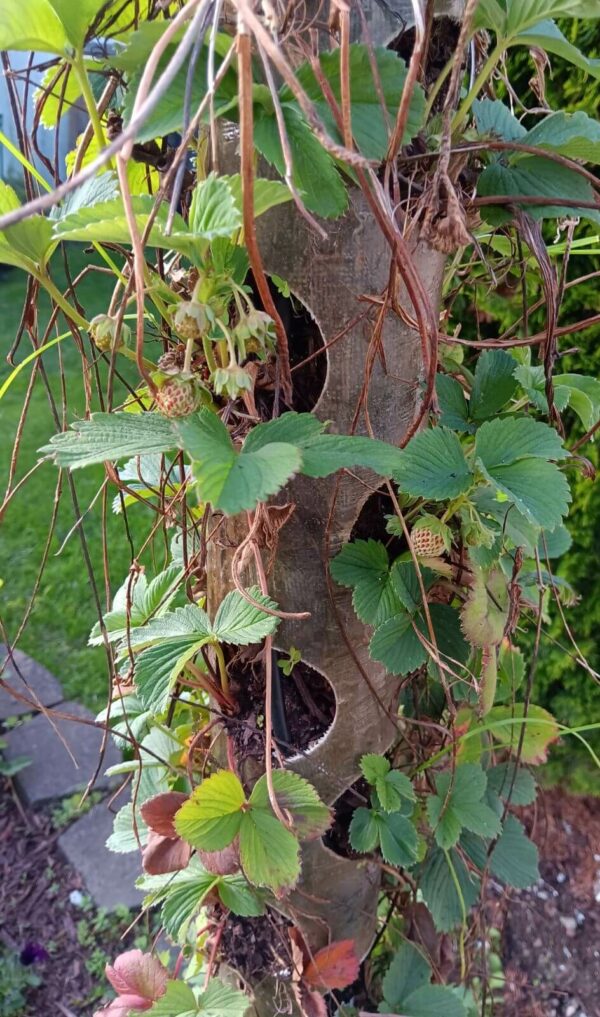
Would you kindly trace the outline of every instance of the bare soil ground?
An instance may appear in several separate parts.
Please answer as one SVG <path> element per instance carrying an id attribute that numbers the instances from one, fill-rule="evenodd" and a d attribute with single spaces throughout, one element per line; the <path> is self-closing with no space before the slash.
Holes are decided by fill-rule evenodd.
<path id="1" fill-rule="evenodd" d="M 503 955 L 507 983 L 504 1017 L 600 1017 L 600 798 L 569 796 L 557 787 L 541 795 L 535 808 L 525 810 L 533 824 L 533 836 L 540 850 L 542 881 L 532 889 L 513 893 L 504 908 Z"/>

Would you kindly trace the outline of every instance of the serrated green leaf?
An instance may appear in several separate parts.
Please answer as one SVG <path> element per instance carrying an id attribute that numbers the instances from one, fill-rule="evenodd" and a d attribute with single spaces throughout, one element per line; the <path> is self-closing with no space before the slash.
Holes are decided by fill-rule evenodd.
<path id="1" fill-rule="evenodd" d="M 503 408 L 513 395 L 517 386 L 514 376 L 515 364 L 514 358 L 504 350 L 497 349 L 485 351 L 478 357 L 469 404 L 469 414 L 473 420 L 479 422 L 493 417 L 499 410 Z"/>
<path id="2" fill-rule="evenodd" d="M 156 1001 L 148 1012 L 151 1017 L 244 1017 L 251 1000 L 242 992 L 224 984 L 216 978 L 212 978 L 207 987 L 196 999 L 196 994 L 190 985 L 184 981 L 172 980 L 167 981 L 166 992 Z"/>
<path id="3" fill-rule="evenodd" d="M 402 1007 L 405 1017 L 467 1017 L 467 1012 L 463 1003 L 455 994 L 451 988 L 439 985 L 427 985 L 419 988 L 404 1000 Z"/>
<path id="4" fill-rule="evenodd" d="M 243 814 L 239 835 L 240 855 L 243 871 L 250 882 L 257 886 L 265 886 L 277 891 L 294 886 L 300 874 L 299 843 L 295 836 L 280 823 L 272 813 L 259 808 L 255 808 Z"/>
<path id="5" fill-rule="evenodd" d="M 302 454 L 301 472 L 315 478 L 325 477 L 340 469 L 364 466 L 383 476 L 391 476 L 399 461 L 400 451 L 393 445 L 365 436 L 328 434 L 323 433 L 325 425 L 311 414 L 288 412 L 275 420 L 261 424 L 254 428 L 246 439 L 243 450 L 248 452 L 266 448 L 273 442 L 281 442 L 295 446 Z"/>
<path id="6" fill-rule="evenodd" d="M 542 364 L 533 366 L 522 364 L 515 369 L 514 376 L 526 393 L 532 403 L 543 413 L 548 415 L 548 404 L 545 390 L 546 386 L 545 370 Z M 566 386 L 554 384 L 554 406 L 560 413 L 569 404 L 570 392 Z"/>
<path id="7" fill-rule="evenodd" d="M 365 467 L 384 477 L 391 477 L 400 463 L 401 453 L 396 447 L 382 441 L 358 435 L 319 434 L 306 441 L 302 447 L 302 473 L 315 478 L 325 477 L 343 468 Z"/>
<path id="8" fill-rule="evenodd" d="M 440 411 L 439 424 L 456 431 L 470 433 L 473 429 L 473 425 L 469 419 L 469 407 L 461 384 L 455 378 L 439 372 L 436 376 L 436 393 Z"/>
<path id="9" fill-rule="evenodd" d="M 209 637 L 186 636 L 150 646 L 142 651 L 136 659 L 134 670 L 134 681 L 139 698 L 145 709 L 155 716 L 163 714 L 167 709 L 171 692 L 179 675 L 187 662 L 192 659 L 207 642 Z"/>
<path id="10" fill-rule="evenodd" d="M 281 182 L 264 178 L 254 178 L 254 200 L 253 207 L 255 219 L 259 217 L 272 208 L 292 200 L 292 196 L 286 185 Z M 232 194 L 237 208 L 242 212 L 242 186 L 240 173 L 230 176 L 224 174 L 219 177 L 227 183 Z"/>
<path id="11" fill-rule="evenodd" d="M 575 170 L 542 156 L 526 156 L 514 165 L 505 165 L 497 161 L 487 166 L 479 177 L 478 184 L 479 197 L 508 196 L 519 199 L 513 203 L 520 206 L 535 220 L 572 215 L 600 223 L 600 210 L 585 205 L 593 206 L 594 194 L 590 182 Z M 513 215 L 503 206 L 485 205 L 484 210 L 485 219 L 492 224 L 506 223 Z M 527 204 L 527 197 L 547 198 L 547 204 Z M 561 205 L 563 199 L 582 201 L 582 206 Z"/>
<path id="12" fill-rule="evenodd" d="M 569 373 L 554 376 L 555 385 L 561 389 L 567 388 L 569 395 L 569 405 L 579 417 L 585 429 L 590 430 L 597 422 L 600 417 L 600 379 L 588 376 Z"/>
<path id="13" fill-rule="evenodd" d="M 207 871 L 197 857 L 193 856 L 185 870 L 156 876 L 143 875 L 135 884 L 145 893 L 144 907 L 161 906 L 161 922 L 168 935 L 181 944 L 185 942 L 190 922 L 197 914 L 208 892 L 212 889 L 217 892 L 223 905 L 236 914 L 246 917 L 256 917 L 264 913 L 264 905 L 256 893 L 241 874 L 219 876 Z"/>
<path id="14" fill-rule="evenodd" d="M 487 783 L 486 775 L 478 764 L 467 763 L 457 767 L 453 773 L 449 771 L 437 774 L 435 780 L 437 794 L 427 797 L 427 815 L 438 845 L 445 850 L 455 845 L 459 838 L 461 829 L 465 828 L 484 837 L 496 836 L 500 831 L 500 823 L 497 816 L 483 801 Z"/>
<path id="15" fill-rule="evenodd" d="M 416 829 L 411 821 L 397 812 L 391 813 L 377 813 L 376 818 L 378 829 L 380 847 L 383 858 L 389 863 L 395 866 L 408 868 L 415 864 L 418 857 L 418 835 Z"/>
<path id="16" fill-rule="evenodd" d="M 472 500 L 478 512 L 485 517 L 490 516 L 498 525 L 499 536 L 498 540 L 510 541 L 516 547 L 522 547 L 528 556 L 534 555 L 540 532 L 540 527 L 526 519 L 513 503 L 497 492 L 491 484 L 477 488 L 472 495 Z"/>
<path id="17" fill-rule="evenodd" d="M 492 708 L 486 719 L 489 724 L 495 725 L 490 730 L 495 741 L 515 754 L 520 749 L 520 758 L 524 763 L 538 764 L 545 761 L 548 745 L 559 738 L 559 730 L 555 718 L 541 706 L 530 705 L 526 713 L 524 703 L 517 703 L 513 705 L 499 705 Z"/>
<path id="18" fill-rule="evenodd" d="M 501 880 L 511 886 L 518 888 L 526 888 L 536 882 L 540 877 L 538 865 L 538 849 L 526 835 L 522 824 L 513 815 L 507 815 L 503 825 L 502 833 L 495 845 L 490 858 L 490 869 Z"/>
<path id="19" fill-rule="evenodd" d="M 165 993 L 154 1003 L 148 1012 L 151 1017 L 198 1017 L 200 1013 L 194 992 L 191 986 L 185 982 L 177 980 L 168 980 Z"/>
<path id="20" fill-rule="evenodd" d="M 403 675 L 415 670 L 427 661 L 427 651 L 420 641 L 413 627 L 413 620 L 410 615 L 406 613 L 392 618 L 383 623 L 374 633 L 369 646 L 369 652 L 372 659 L 383 663 L 389 673 Z"/>
<path id="21" fill-rule="evenodd" d="M 375 783 L 376 792 L 382 808 L 387 812 L 393 812 L 399 809 L 405 801 L 415 801 L 415 793 L 411 782 L 407 775 L 395 769 L 389 771 L 386 775 L 378 779 Z"/>
<path id="22" fill-rule="evenodd" d="M 200 850 L 213 851 L 223 850 L 239 832 L 242 820 L 242 807 L 246 801 L 243 788 L 237 777 L 231 771 L 221 770 L 204 780 L 194 791 L 187 802 L 180 808 L 175 817 L 174 824 L 178 834 L 190 844 Z"/>
<path id="23" fill-rule="evenodd" d="M 384 756 L 373 753 L 362 755 L 360 762 L 360 769 L 366 781 L 374 786 L 379 779 L 385 778 L 391 768 L 391 764 Z"/>
<path id="24" fill-rule="evenodd" d="M 133 414 L 122 412 L 92 414 L 89 420 L 74 421 L 69 431 L 59 433 L 51 438 L 49 444 L 40 448 L 40 452 L 52 457 L 57 466 L 74 470 L 88 465 L 126 458 L 148 452 L 160 453 L 169 451 L 177 447 L 177 436 L 171 422 L 158 413 Z"/>
<path id="25" fill-rule="evenodd" d="M 565 458 L 568 454 L 557 431 L 548 425 L 529 417 L 509 417 L 485 422 L 477 431 L 475 453 L 487 471 L 497 467 L 510 465 L 525 458 L 532 457 L 549 460 L 560 460 Z"/>
<path id="26" fill-rule="evenodd" d="M 148 836 L 148 830 L 138 810 L 136 810 L 136 821 L 134 825 L 133 806 L 130 801 L 116 813 L 113 823 L 113 830 L 106 842 L 107 849 L 115 853 L 128 853 L 139 851 L 140 845 L 144 846 Z"/>
<path id="27" fill-rule="evenodd" d="M 217 978 L 212 978 L 204 992 L 200 993 L 199 1002 L 198 1017 L 244 1017 L 251 1001 L 245 993 L 222 983 Z"/>
<path id="28" fill-rule="evenodd" d="M 354 810 L 350 824 L 349 831 L 350 843 L 354 850 L 363 853 L 368 853 L 372 851 L 377 847 L 379 840 L 379 828 L 374 811 L 364 807 L 360 807 Z"/>
<path id="29" fill-rule="evenodd" d="M 461 623 L 463 631 L 471 644 L 480 647 L 494 646 L 501 642 L 508 617 L 509 605 L 509 596 L 507 580 L 500 569 L 493 569 L 488 573 L 476 568 L 473 573 L 473 581 L 466 601 L 461 612 Z"/>
<path id="30" fill-rule="evenodd" d="M 143 70 L 149 55 L 169 24 L 168 20 L 160 21 L 142 22 L 137 31 L 129 36 L 128 49 L 109 60 L 112 67 L 125 68 L 128 72 L 128 87 L 125 94 L 123 116 L 125 124 L 129 123 Z M 182 67 L 139 129 L 135 139 L 141 144 L 180 130 L 183 124 L 186 90 L 189 63 L 187 59 Z M 217 116 L 224 115 L 229 108 L 234 114 L 237 103 L 237 75 L 234 67 L 229 67 L 217 89 L 214 101 L 214 111 Z M 204 45 L 200 51 L 193 76 L 190 99 L 192 109 L 196 110 L 206 95 L 208 88 L 208 46 Z M 185 26 L 179 37 L 175 36 L 171 44 L 166 47 L 157 67 L 157 77 L 162 74 L 173 57 L 176 45 L 181 41 Z M 214 38 L 218 70 L 219 58 L 225 56 L 231 44 L 231 37 L 218 32 Z"/>
<path id="31" fill-rule="evenodd" d="M 258 642 L 275 631 L 279 623 L 279 619 L 256 608 L 236 590 L 227 594 L 218 608 L 212 627 L 213 636 L 221 642 L 242 646 Z M 253 587 L 247 591 L 251 598 L 273 611 L 277 606 L 274 601 L 262 593 L 258 587 Z"/>
<path id="32" fill-rule="evenodd" d="M 342 585 L 355 587 L 353 597 L 353 606 L 360 619 L 366 623 L 377 626 L 397 612 L 400 606 L 395 595 L 391 582 L 387 552 L 380 542 L 370 539 L 366 541 L 359 540 L 345 545 L 340 553 L 331 563 L 330 568 L 333 578 Z"/>
<path id="33" fill-rule="evenodd" d="M 213 874 L 205 872 L 204 875 L 182 881 L 172 882 L 172 888 L 165 899 L 161 911 L 161 923 L 165 933 L 178 942 L 185 942 L 187 931 L 191 922 L 200 909 L 206 896 L 218 880 Z"/>
<path id="34" fill-rule="evenodd" d="M 160 641 L 162 644 L 188 637 L 198 640 L 211 638 L 213 633 L 209 618 L 205 611 L 194 604 L 188 604 L 173 611 L 159 617 L 154 618 L 145 625 L 140 626 L 131 631 L 128 638 L 126 647 L 122 651 L 127 653 L 130 648 L 136 649 L 145 647 Z"/>
<path id="35" fill-rule="evenodd" d="M 369 583 L 375 581 L 380 582 L 387 574 L 389 570 L 389 561 L 387 551 L 384 545 L 379 541 L 370 538 L 366 540 L 358 540 L 345 544 L 340 552 L 331 562 L 330 569 L 332 577 L 342 586 L 355 587 L 364 582 Z"/>
<path id="36" fill-rule="evenodd" d="M 541 560 L 551 559 L 560 557 L 570 549 L 573 543 L 573 539 L 567 528 L 561 524 L 551 531 L 544 530 L 541 534 L 538 542 L 537 549 Z"/>
<path id="37" fill-rule="evenodd" d="M 476 876 L 468 871 L 463 861 L 455 850 L 448 851 L 448 857 L 440 848 L 435 848 L 429 855 L 421 872 L 420 885 L 424 900 L 431 914 L 438 932 L 448 932 L 460 925 L 463 920 L 463 904 L 466 914 L 478 898 L 480 881 Z M 461 892 L 460 898 L 448 863 L 449 858 Z"/>
<path id="38" fill-rule="evenodd" d="M 424 664 L 428 658 L 427 650 L 414 628 L 428 641 L 429 633 L 425 619 L 420 615 L 411 617 L 407 612 L 393 617 L 377 628 L 371 640 L 369 651 L 372 659 L 383 662 L 390 674 L 407 674 Z M 429 610 L 438 650 L 454 670 L 457 663 L 463 663 L 468 656 L 469 648 L 460 631 L 458 611 L 448 605 L 440 604 L 431 604 Z"/>
<path id="39" fill-rule="evenodd" d="M 242 224 L 242 215 L 227 179 L 223 177 L 218 177 L 214 172 L 196 185 L 191 199 L 189 218 L 189 226 L 192 234 L 210 241 L 216 237 L 230 237 Z"/>
<path id="40" fill-rule="evenodd" d="M 600 60 L 588 57 L 575 46 L 567 40 L 553 20 L 545 19 L 522 31 L 514 39 L 511 45 L 522 45 L 528 48 L 538 47 L 549 53 L 555 54 L 596 78 L 600 78 Z"/>
<path id="41" fill-rule="evenodd" d="M 208 410 L 203 411 L 179 423 L 177 429 L 183 446 L 193 460 L 193 474 L 198 484 L 201 500 L 208 502 L 228 515 L 234 515 L 245 509 L 253 509 L 259 501 L 263 501 L 276 492 L 299 470 L 302 459 L 298 449 L 288 443 L 271 443 L 262 447 L 237 452 L 225 426 L 215 413 Z"/>
<path id="42" fill-rule="evenodd" d="M 567 515 L 572 497 L 567 479 L 555 464 L 539 459 L 528 458 L 520 460 L 507 466 L 498 466 L 486 472 L 491 483 L 508 498 L 529 522 L 542 528 L 551 530 L 560 525 L 563 518 Z"/>
<path id="43" fill-rule="evenodd" d="M 140 615 L 145 621 L 154 615 L 161 615 L 167 610 L 177 591 L 179 582 L 183 579 L 184 572 L 178 564 L 172 564 L 158 574 L 150 581 L 138 600 L 134 594 L 134 605 L 139 608 Z"/>
<path id="44" fill-rule="evenodd" d="M 278 804 L 284 813 L 290 813 L 295 835 L 302 840 L 314 839 L 321 836 L 330 827 L 332 820 L 331 810 L 322 802 L 313 786 L 305 779 L 293 771 L 284 769 L 273 770 L 272 777 L 273 786 Z M 271 810 L 266 774 L 262 775 L 254 786 L 249 800 L 251 807 Z"/>
<path id="45" fill-rule="evenodd" d="M 2 15 L 2 22 L 0 26 L 0 49 L 5 50 L 37 51 L 62 54 L 69 43 L 69 39 L 64 26 L 53 5 L 47 0 L 3 0 Z"/>
<path id="46" fill-rule="evenodd" d="M 106 201 L 99 201 L 91 205 L 82 205 L 54 222 L 53 235 L 55 240 L 114 243 L 131 245 L 131 235 L 122 199 L 119 195 Z M 188 228 L 181 216 L 176 214 L 174 218 L 172 232 L 166 233 L 168 206 L 162 205 L 156 214 L 148 239 L 148 244 L 164 249 L 174 249 L 190 258 L 199 240 Z M 139 232 L 143 234 L 156 200 L 151 195 L 136 195 L 131 198 L 132 208 Z"/>
<path id="47" fill-rule="evenodd" d="M 534 803 L 536 796 L 536 783 L 531 773 L 514 762 L 505 762 L 492 767 L 486 771 L 489 789 L 493 791 L 501 798 L 516 806 L 524 806 Z"/>
<path id="48" fill-rule="evenodd" d="M 231 875 L 220 878 L 218 890 L 222 904 L 235 914 L 244 917 L 258 917 L 264 914 L 265 908 L 259 894 L 251 888 L 243 876 L 239 875 Z"/>
<path id="49" fill-rule="evenodd" d="M 525 663 L 521 651 L 516 647 L 501 645 L 498 656 L 498 670 L 496 696 L 496 701 L 501 702 L 507 700 L 513 700 L 516 692 L 520 687 L 523 681 L 525 672 Z"/>
<path id="50" fill-rule="evenodd" d="M 538 121 L 526 135 L 526 143 L 554 151 L 573 159 L 596 164 L 600 162 L 600 124 L 582 111 L 571 113 L 558 111 Z M 513 161 L 519 156 L 516 152 Z"/>
<path id="51" fill-rule="evenodd" d="M 401 99 L 406 73 L 406 65 L 396 54 L 382 47 L 371 49 L 363 44 L 352 44 L 349 49 L 352 133 L 358 149 L 368 158 L 380 161 L 385 157 L 389 139 L 389 124 L 394 122 L 394 117 Z M 296 72 L 298 79 L 315 106 L 331 137 L 341 142 L 338 125 L 310 63 L 306 62 Z M 340 50 L 320 54 L 319 61 L 321 70 L 338 102 L 341 102 Z M 412 95 L 403 142 L 408 142 L 421 129 L 424 107 L 424 95 L 418 86 Z M 280 96 L 284 102 L 296 102 L 292 91 L 285 85 Z M 376 87 L 373 71 L 373 60 L 377 66 L 378 83 Z M 381 105 L 381 96 L 386 104 L 387 116 Z"/>
<path id="52" fill-rule="evenodd" d="M 388 1012 L 394 1010 L 404 1010 L 404 1000 L 418 989 L 429 984 L 431 977 L 431 967 L 424 954 L 416 945 L 410 942 L 403 942 L 390 965 L 383 979 L 382 986 L 384 1001 L 379 1008 L 381 1012 Z"/>
<path id="53" fill-rule="evenodd" d="M 391 571 L 391 580 L 394 592 L 405 609 L 412 615 L 421 605 L 422 601 L 421 588 L 413 561 L 397 561 L 393 565 Z M 425 567 L 421 567 L 421 578 L 426 591 L 435 579 L 433 572 Z"/>
<path id="54" fill-rule="evenodd" d="M 473 482 L 473 477 L 457 435 L 445 427 L 437 427 L 415 435 L 400 453 L 401 461 L 399 465 L 394 471 L 394 477 L 402 492 L 418 496 L 423 496 L 430 500 L 444 500 L 455 497 L 467 491 Z"/>
<path id="55" fill-rule="evenodd" d="M 493 100 L 485 98 L 472 103 L 478 132 L 481 135 L 487 135 L 509 141 L 522 141 L 527 134 L 527 130 L 501 100 Z"/>
<path id="56" fill-rule="evenodd" d="M 290 411 L 283 414 L 278 418 L 259 424 L 251 430 L 244 442 L 244 447 L 249 451 L 256 451 L 273 442 L 291 444 L 302 449 L 314 438 L 323 432 L 325 425 L 311 413 L 301 413 Z"/>
<path id="57" fill-rule="evenodd" d="M 308 209 L 325 218 L 337 217 L 346 210 L 348 203 L 346 189 L 332 157 L 322 146 L 296 107 L 286 102 L 281 107 L 292 158 L 293 171 L 292 176 L 293 182 Z M 262 105 L 255 105 L 253 141 L 257 149 L 281 176 L 285 176 L 286 169 L 277 122 L 273 108 L 269 109 Z"/>

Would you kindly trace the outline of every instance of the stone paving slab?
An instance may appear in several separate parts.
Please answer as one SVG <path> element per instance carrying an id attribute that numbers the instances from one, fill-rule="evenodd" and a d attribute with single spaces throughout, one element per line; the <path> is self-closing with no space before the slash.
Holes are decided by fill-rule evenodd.
<path id="1" fill-rule="evenodd" d="M 106 841 L 112 832 L 114 817 L 104 802 L 95 806 L 85 815 L 70 826 L 59 838 L 58 845 L 65 858 L 81 876 L 87 891 L 94 901 L 97 907 L 112 910 L 121 904 L 131 908 L 139 908 L 143 895 L 134 885 L 136 879 L 141 873 L 141 861 L 139 852 L 124 854 L 115 854 L 106 847 Z"/>
<path id="2" fill-rule="evenodd" d="M 1 678 L 19 693 L 33 699 L 37 696 L 42 705 L 49 707 L 57 705 L 63 698 L 61 684 L 47 669 L 20 650 L 14 649 L 12 656 L 15 663 L 9 662 Z M 13 716 L 19 716 L 31 712 L 31 708 L 14 697 L 6 690 L 0 687 L 0 721 Z M 4 662 L 7 656 L 5 644 L 0 643 L 0 667 Z"/>
<path id="3" fill-rule="evenodd" d="M 102 731 L 75 721 L 53 718 L 54 723 L 66 741 L 78 764 L 77 768 L 48 719 L 42 714 L 37 714 L 33 719 L 10 731 L 4 736 L 6 740 L 5 757 L 9 761 L 18 756 L 28 756 L 32 763 L 14 777 L 16 789 L 26 804 L 33 807 L 71 795 L 80 788 L 84 788 L 95 771 L 99 757 L 102 740 Z M 60 705 L 60 711 L 85 720 L 94 720 L 93 715 L 78 703 L 66 701 Z M 105 754 L 102 770 L 120 762 L 122 756 L 110 739 Z M 105 777 L 102 771 L 94 787 L 101 790 L 112 786 L 110 779 Z"/>

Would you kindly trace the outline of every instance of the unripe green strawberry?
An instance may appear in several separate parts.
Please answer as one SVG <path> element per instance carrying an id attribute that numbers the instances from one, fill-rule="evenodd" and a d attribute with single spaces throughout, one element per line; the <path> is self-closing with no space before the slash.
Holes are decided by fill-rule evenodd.
<path id="1" fill-rule="evenodd" d="M 161 384 L 156 393 L 156 404 L 161 413 L 168 418 L 180 418 L 188 416 L 197 410 L 200 404 L 200 394 L 193 380 L 175 377 L 168 379 Z"/>
<path id="2" fill-rule="evenodd" d="M 190 301 L 184 301 L 178 304 L 172 315 L 172 325 L 176 332 L 184 339 L 200 339 L 206 331 L 208 323 L 204 307 L 197 301 L 192 300 Z"/>
<path id="3" fill-rule="evenodd" d="M 439 556 L 445 552 L 446 548 L 444 539 L 441 533 L 436 533 L 428 527 L 413 528 L 410 536 L 413 548 L 417 557 L 430 558 Z"/>
<path id="4" fill-rule="evenodd" d="M 106 314 L 98 314 L 90 322 L 89 333 L 96 347 L 103 352 L 109 352 L 114 348 L 119 349 L 128 342 L 131 333 L 129 327 L 124 323 L 121 324 L 120 335 L 117 343 L 117 320 L 113 316 Z"/>

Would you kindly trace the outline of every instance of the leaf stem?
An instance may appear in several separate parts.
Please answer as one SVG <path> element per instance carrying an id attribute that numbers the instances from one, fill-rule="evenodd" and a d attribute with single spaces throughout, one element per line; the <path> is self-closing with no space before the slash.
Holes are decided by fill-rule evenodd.
<path id="1" fill-rule="evenodd" d="M 473 103 L 484 85 L 492 73 L 506 47 L 504 40 L 502 43 L 497 42 L 488 56 L 472 87 L 456 113 L 452 119 L 451 128 L 453 134 L 462 126 Z"/>
<path id="2" fill-rule="evenodd" d="M 212 375 L 217 369 L 217 363 L 215 359 L 210 339 L 205 333 L 202 337 L 202 341 L 203 349 L 207 364 Z"/>
<path id="3" fill-rule="evenodd" d="M 229 698 L 229 683 L 224 655 L 221 645 L 216 641 L 213 645 L 218 666 L 222 689 L 224 694 Z"/>
<path id="4" fill-rule="evenodd" d="M 55 303 L 62 311 L 68 322 L 72 322 L 79 327 L 87 330 L 89 326 L 88 322 L 66 299 L 45 271 L 35 272 L 35 277 L 40 284 L 44 287 L 49 295 Z"/>
<path id="5" fill-rule="evenodd" d="M 82 96 L 93 128 L 94 134 L 98 143 L 100 150 L 104 149 L 107 144 L 103 129 L 85 65 L 82 53 L 78 52 L 72 64 L 73 70 L 76 76 L 82 92 Z"/>

